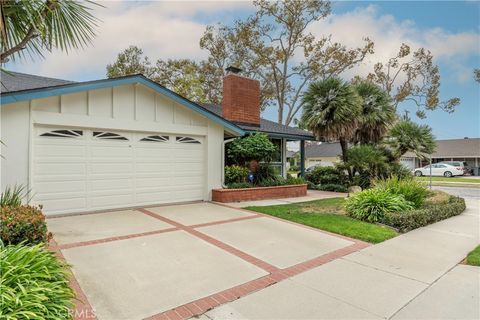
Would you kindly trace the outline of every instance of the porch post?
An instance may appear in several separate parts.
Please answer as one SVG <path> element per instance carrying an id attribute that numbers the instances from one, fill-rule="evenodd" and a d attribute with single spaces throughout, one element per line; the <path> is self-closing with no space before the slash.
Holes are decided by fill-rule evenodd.
<path id="1" fill-rule="evenodd" d="M 305 171 L 305 142 L 304 140 L 300 140 L 300 176 L 303 177 L 304 177 Z"/>

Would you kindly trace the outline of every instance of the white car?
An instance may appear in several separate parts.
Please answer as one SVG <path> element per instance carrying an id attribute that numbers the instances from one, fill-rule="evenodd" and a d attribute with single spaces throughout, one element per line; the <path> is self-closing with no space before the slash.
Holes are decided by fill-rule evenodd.
<path id="1" fill-rule="evenodd" d="M 449 164 L 443 163 L 439 163 L 435 164 L 432 164 L 431 173 L 432 176 L 443 176 L 448 177 L 459 176 L 464 174 L 463 168 L 458 168 Z M 417 168 L 413 170 L 414 175 L 417 176 L 430 176 L 430 165 L 428 165 L 422 168 Z"/>

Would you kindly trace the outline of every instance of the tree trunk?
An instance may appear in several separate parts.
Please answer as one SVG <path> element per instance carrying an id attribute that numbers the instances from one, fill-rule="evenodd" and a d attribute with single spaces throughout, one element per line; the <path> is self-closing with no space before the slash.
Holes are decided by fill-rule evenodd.
<path id="1" fill-rule="evenodd" d="M 342 158 L 344 163 L 346 163 L 348 160 L 348 154 L 347 156 L 348 150 L 348 144 L 345 138 L 343 137 L 342 136 L 339 140 L 342 152 Z M 353 175 L 352 171 L 349 167 L 347 170 L 349 177 L 349 178 L 352 182 Z"/>

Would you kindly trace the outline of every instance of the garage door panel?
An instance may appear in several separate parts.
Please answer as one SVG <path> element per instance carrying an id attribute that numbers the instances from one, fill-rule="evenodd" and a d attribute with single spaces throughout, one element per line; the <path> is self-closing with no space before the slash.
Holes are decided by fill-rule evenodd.
<path id="1" fill-rule="evenodd" d="M 152 134 L 118 132 L 117 134 L 130 140 L 113 140 L 105 135 L 94 134 L 97 130 L 83 129 L 83 135 L 79 137 L 38 137 L 34 140 L 33 153 L 34 160 L 33 179 L 34 201 L 45 204 L 45 213 L 61 213 L 78 212 L 164 203 L 198 200 L 203 199 L 205 176 L 205 145 L 201 137 L 191 138 L 187 137 L 180 141 L 171 135 L 167 139 L 159 138 L 155 141 L 139 141 Z M 201 143 L 183 143 L 189 139 L 194 139 Z"/>

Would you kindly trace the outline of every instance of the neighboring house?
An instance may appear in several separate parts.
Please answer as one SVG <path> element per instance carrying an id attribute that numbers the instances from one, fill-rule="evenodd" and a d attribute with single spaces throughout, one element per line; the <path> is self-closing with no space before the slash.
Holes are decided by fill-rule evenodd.
<path id="1" fill-rule="evenodd" d="M 339 143 L 327 143 L 326 142 L 319 144 L 310 144 L 305 147 L 305 167 L 308 168 L 312 166 L 333 166 L 335 163 L 340 161 L 340 157 L 342 153 L 341 148 Z"/>
<path id="2" fill-rule="evenodd" d="M 295 167 L 299 167 L 300 163 L 300 153 L 297 151 L 295 151 L 287 150 L 286 158 L 287 164 L 288 167 L 295 166 Z"/>
<path id="3" fill-rule="evenodd" d="M 433 163 L 444 161 L 463 161 L 467 163 L 469 168 L 480 167 L 480 138 L 467 138 L 463 139 L 436 140 L 437 147 L 436 151 L 431 155 Z M 314 165 L 331 166 L 336 162 L 340 161 L 341 148 L 339 143 L 308 144 L 305 148 L 305 164 L 307 168 Z M 428 164 L 428 160 L 421 160 L 412 153 L 408 151 L 400 160 L 406 167 L 412 169 Z"/>
<path id="4" fill-rule="evenodd" d="M 480 138 L 466 138 L 462 139 L 436 140 L 436 151 L 431 155 L 432 163 L 436 163 L 444 161 L 461 161 L 466 162 L 468 167 L 472 168 L 480 166 Z M 409 152 L 404 155 L 401 160 L 407 167 L 412 168 L 420 167 L 428 164 L 429 160 L 421 160 L 412 153 Z"/>
<path id="5" fill-rule="evenodd" d="M 260 118 L 260 88 L 258 82 L 234 73 L 235 69 L 230 69 L 224 80 L 224 100 L 221 106 L 202 106 L 186 99 L 140 75 L 93 81 L 75 82 L 17 73 L 1 73 L 1 137 L 1 188 L 22 184 L 31 190 L 33 204 L 43 204 L 46 214 L 58 214 L 211 199 L 211 189 L 222 187 L 224 141 L 258 131 L 266 132 L 281 149 L 275 163 L 286 175 L 286 141 L 301 141 L 314 139 L 312 135 L 305 131 L 285 126 Z"/>

